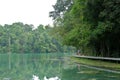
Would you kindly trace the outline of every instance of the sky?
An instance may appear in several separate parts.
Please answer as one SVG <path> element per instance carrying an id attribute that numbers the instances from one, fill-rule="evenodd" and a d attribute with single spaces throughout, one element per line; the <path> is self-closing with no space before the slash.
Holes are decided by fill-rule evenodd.
<path id="1" fill-rule="evenodd" d="M 48 25 L 48 24 L 52 25 L 52 18 L 49 17 L 49 12 L 53 10 L 52 4 L 53 6 L 56 2 L 56 0 L 0 0 L 0 24 L 2 25 L 7 24 L 11 24 L 15 22 L 23 22 L 25 24 L 33 24 L 36 28 L 39 24 Z"/>

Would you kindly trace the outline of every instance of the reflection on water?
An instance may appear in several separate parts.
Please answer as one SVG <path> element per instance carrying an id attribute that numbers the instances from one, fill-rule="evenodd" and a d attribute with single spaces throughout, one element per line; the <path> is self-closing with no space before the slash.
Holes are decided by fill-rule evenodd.
<path id="1" fill-rule="evenodd" d="M 40 80 L 38 76 L 34 75 L 33 76 L 32 80 Z"/>
<path id="2" fill-rule="evenodd" d="M 5 54 L 0 54 L 0 80 L 32 80 L 33 76 L 33 74 L 39 77 L 41 79 L 39 80 L 43 80 L 46 75 L 47 79 L 53 77 L 58 77 L 62 80 L 120 80 L 120 74 L 113 73 L 101 71 L 88 68 L 85 67 L 77 64 L 72 63 L 68 58 L 64 56 L 64 59 L 62 55 L 52 54 L 22 54 L 24 55 L 16 54 L 12 54 L 10 58 L 10 64 L 9 61 L 9 56 Z M 10 66 L 10 70 L 9 68 Z"/>
<path id="3" fill-rule="evenodd" d="M 43 80 L 62 80 L 60 78 L 56 76 L 57 77 L 46 78 L 48 77 L 44 76 Z M 34 75 L 33 76 L 32 80 L 40 80 L 38 76 Z"/>

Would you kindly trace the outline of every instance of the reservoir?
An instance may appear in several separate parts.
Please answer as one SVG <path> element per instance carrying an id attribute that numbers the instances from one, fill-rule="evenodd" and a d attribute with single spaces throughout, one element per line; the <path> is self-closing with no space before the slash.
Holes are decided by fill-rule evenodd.
<path id="1" fill-rule="evenodd" d="M 72 61 L 69 57 L 68 55 L 64 54 L 61 55 L 60 53 L 51 53 L 47 54 L 43 53 L 44 54 L 38 54 L 34 53 L 32 54 L 9 54 L 11 55 L 5 54 L 0 54 L 0 80 L 32 80 L 32 76 L 34 75 L 38 76 L 40 80 L 44 80 L 44 76 L 48 77 L 46 78 L 54 77 L 58 77 L 62 80 L 120 80 L 120 73 L 115 72 L 111 72 L 111 71 L 92 67 L 86 66 L 88 65 L 77 64 L 73 62 Z"/>

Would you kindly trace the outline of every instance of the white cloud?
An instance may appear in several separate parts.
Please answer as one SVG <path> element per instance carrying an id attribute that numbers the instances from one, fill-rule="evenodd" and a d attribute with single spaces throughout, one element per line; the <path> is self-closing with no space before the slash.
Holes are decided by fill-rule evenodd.
<path id="1" fill-rule="evenodd" d="M 56 1 L 57 0 L 0 0 L 0 24 L 4 25 L 5 24 L 10 24 L 14 22 L 21 22 L 29 24 L 34 24 L 32 25 L 38 26 L 39 24 L 48 25 L 46 24 L 51 24 L 52 20 L 52 19 L 49 18 L 49 12 L 53 10 L 52 5 L 54 5 Z"/>

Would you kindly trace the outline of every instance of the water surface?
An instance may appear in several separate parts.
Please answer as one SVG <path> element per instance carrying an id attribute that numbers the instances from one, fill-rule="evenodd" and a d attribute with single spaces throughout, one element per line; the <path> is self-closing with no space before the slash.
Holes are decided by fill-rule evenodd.
<path id="1" fill-rule="evenodd" d="M 69 58 L 69 56 L 64 55 L 60 55 L 53 53 L 54 54 L 50 53 L 52 54 L 13 54 L 9 55 L 5 54 L 0 54 L 0 80 L 4 80 L 5 78 L 9 78 L 11 80 L 32 80 L 32 76 L 33 74 L 39 76 L 40 79 L 43 80 L 43 77 L 46 76 L 49 78 L 49 77 L 53 77 L 57 76 L 63 80 L 120 80 L 120 74 L 116 73 L 115 73 L 104 71 L 93 69 L 83 66 L 79 65 L 81 64 L 76 64 L 72 62 Z"/>

